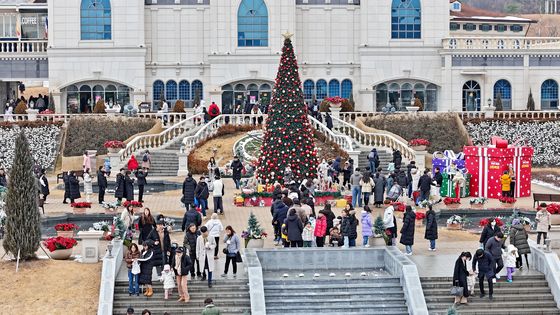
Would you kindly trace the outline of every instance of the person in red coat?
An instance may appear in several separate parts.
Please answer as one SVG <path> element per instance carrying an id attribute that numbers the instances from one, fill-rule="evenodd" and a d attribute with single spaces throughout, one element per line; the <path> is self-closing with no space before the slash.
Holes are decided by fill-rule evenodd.
<path id="1" fill-rule="evenodd" d="M 218 106 L 215 102 L 212 102 L 210 106 L 209 105 L 208 113 L 210 117 L 210 121 L 211 120 L 220 115 L 220 110 Z"/>
<path id="2" fill-rule="evenodd" d="M 327 219 L 323 212 L 319 212 L 315 225 L 314 235 L 316 240 L 317 247 L 323 247 L 324 245 L 325 237 L 327 233 Z"/>
<path id="3" fill-rule="evenodd" d="M 135 157 L 136 156 L 132 155 L 128 162 L 127 167 L 129 171 L 133 171 L 137 170 L 139 166 L 138 162 Z"/>

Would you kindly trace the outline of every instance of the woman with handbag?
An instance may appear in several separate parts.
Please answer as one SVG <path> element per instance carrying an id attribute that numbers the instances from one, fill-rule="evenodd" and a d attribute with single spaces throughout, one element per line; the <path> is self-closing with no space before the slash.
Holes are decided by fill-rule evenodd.
<path id="1" fill-rule="evenodd" d="M 470 292 L 467 279 L 470 274 L 467 268 L 467 261 L 472 259 L 472 256 L 470 252 L 462 252 L 458 259 L 456 260 L 453 277 L 453 285 L 451 294 L 455 296 L 455 304 L 467 304 L 468 302 L 467 298 L 470 296 Z"/>
<path id="2" fill-rule="evenodd" d="M 225 268 L 224 269 L 224 274 L 221 275 L 221 277 L 227 277 L 230 262 L 232 262 L 233 268 L 233 277 L 236 278 L 238 257 L 240 254 L 241 243 L 239 237 L 231 226 L 227 226 L 225 230 L 226 235 L 224 239 L 225 247 L 223 251 L 226 256 Z"/>
<path id="3" fill-rule="evenodd" d="M 179 298 L 178 302 L 187 302 L 191 299 L 188 292 L 187 281 L 187 276 L 191 268 L 192 262 L 188 253 L 188 248 L 184 250 L 181 246 L 175 251 L 175 255 L 172 260 L 172 264 L 176 277 L 177 285 L 179 293 Z"/>
<path id="4" fill-rule="evenodd" d="M 139 283 L 140 265 L 137 258 L 140 258 L 140 252 L 137 245 L 133 242 L 130 247 L 130 250 L 126 253 L 125 257 L 125 261 L 127 265 L 128 271 L 129 287 L 128 292 L 129 290 L 129 296 L 135 294 L 139 297 Z"/>

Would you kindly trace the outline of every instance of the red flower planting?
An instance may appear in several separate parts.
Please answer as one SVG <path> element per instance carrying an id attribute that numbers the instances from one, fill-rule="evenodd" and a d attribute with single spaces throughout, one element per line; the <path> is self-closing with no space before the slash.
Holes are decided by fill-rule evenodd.
<path id="1" fill-rule="evenodd" d="M 72 238 L 58 237 L 51 237 L 44 241 L 43 240 L 43 245 L 48 248 L 50 252 L 53 252 L 57 250 L 68 249 L 70 249 L 77 245 L 77 241 L 76 240 Z"/>
<path id="2" fill-rule="evenodd" d="M 460 204 L 460 198 L 445 197 L 443 201 L 445 205 L 454 204 Z"/>
<path id="3" fill-rule="evenodd" d="M 43 115 L 50 114 L 54 114 L 54 111 L 50 110 L 51 109 L 47 109 L 45 110 L 40 112 L 39 114 L 45 114 Z"/>
<path id="4" fill-rule="evenodd" d="M 426 217 L 425 213 L 421 212 L 417 212 L 416 215 L 416 220 L 423 220 L 425 217 L 426 219 Z"/>
<path id="5" fill-rule="evenodd" d="M 104 143 L 104 147 L 107 148 L 125 148 L 126 146 L 124 143 L 124 142 L 117 140 L 110 140 L 112 141 L 107 141 Z"/>
<path id="6" fill-rule="evenodd" d="M 505 225 L 504 224 L 502 220 L 500 218 L 496 217 L 497 218 L 485 218 L 480 220 L 479 222 L 479 226 L 483 227 L 487 225 L 493 220 L 495 219 L 496 223 L 496 225 L 501 226 Z"/>
<path id="7" fill-rule="evenodd" d="M 60 223 L 62 224 L 58 224 L 54 227 L 56 231 L 71 231 L 78 230 L 79 227 L 75 224 L 71 223 Z"/>
<path id="8" fill-rule="evenodd" d="M 346 100 L 345 99 L 341 97 L 337 96 L 333 97 L 330 97 L 325 99 L 327 102 L 336 104 L 339 103 L 341 103 Z"/>
<path id="9" fill-rule="evenodd" d="M 74 202 L 76 203 L 71 203 L 71 207 L 76 208 L 91 208 L 91 202 Z"/>
<path id="10" fill-rule="evenodd" d="M 512 197 L 500 197 L 499 200 L 502 203 L 507 203 L 512 204 L 516 202 L 516 199 Z"/>
<path id="11" fill-rule="evenodd" d="M 546 206 L 546 210 L 551 214 L 560 214 L 560 204 L 556 203 L 551 203 Z M 537 209 L 537 210 L 541 210 L 543 208 L 539 206 Z"/>
<path id="12" fill-rule="evenodd" d="M 140 202 L 136 201 L 127 201 L 123 202 L 123 207 L 127 208 L 130 204 L 133 207 L 141 207 L 144 205 Z"/>
<path id="13" fill-rule="evenodd" d="M 392 206 L 393 206 L 395 211 L 404 212 L 406 208 L 405 204 L 401 202 L 394 202 L 393 204 L 392 202 Z"/>
<path id="14" fill-rule="evenodd" d="M 428 140 L 420 138 L 416 139 L 413 139 L 409 141 L 409 145 L 412 146 L 429 146 L 430 144 L 430 142 Z"/>

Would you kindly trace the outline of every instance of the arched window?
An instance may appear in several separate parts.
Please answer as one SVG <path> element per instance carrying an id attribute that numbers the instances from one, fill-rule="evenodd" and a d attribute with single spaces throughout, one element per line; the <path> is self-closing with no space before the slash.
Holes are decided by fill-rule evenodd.
<path id="1" fill-rule="evenodd" d="M 317 92 L 316 97 L 317 100 L 323 100 L 326 96 L 327 98 L 327 83 L 325 80 L 321 79 L 319 80 L 318 80 L 316 84 L 316 88 Z"/>
<path id="2" fill-rule="evenodd" d="M 463 111 L 480 111 L 480 99 L 481 91 L 480 87 L 479 82 L 472 80 L 466 82 L 463 86 Z"/>
<path id="3" fill-rule="evenodd" d="M 386 84 L 380 84 L 376 86 L 376 110 L 377 112 L 381 112 L 383 111 L 383 107 L 385 107 L 388 102 L 388 89 Z"/>
<path id="4" fill-rule="evenodd" d="M 248 91 L 258 91 L 258 85 L 257 85 L 253 83 L 251 84 L 249 84 L 247 88 Z"/>
<path id="5" fill-rule="evenodd" d="M 338 80 L 334 79 L 329 82 L 329 97 L 340 96 L 340 83 Z"/>
<path id="6" fill-rule="evenodd" d="M 346 79 L 342 81 L 341 88 L 341 97 L 349 99 L 352 94 L 352 92 L 353 86 L 351 80 L 347 79 Z"/>
<path id="7" fill-rule="evenodd" d="M 184 80 L 183 80 L 179 82 L 179 99 L 182 100 L 189 100 L 190 94 L 190 85 L 188 81 Z"/>
<path id="8" fill-rule="evenodd" d="M 200 95 L 199 96 L 202 101 L 203 97 L 203 86 L 202 82 L 198 80 L 194 80 L 192 83 L 191 88 L 192 98 L 191 98 L 193 101 L 196 97 L 196 95 Z"/>
<path id="9" fill-rule="evenodd" d="M 313 81 L 311 80 L 306 80 L 304 83 L 304 98 L 307 100 L 312 100 L 315 90 L 315 85 Z"/>
<path id="10" fill-rule="evenodd" d="M 169 80 L 166 84 L 166 89 L 165 87 L 166 92 L 165 94 L 166 100 L 176 100 L 177 98 L 177 83 L 173 80 Z"/>
<path id="11" fill-rule="evenodd" d="M 410 83 L 406 83 L 401 86 L 401 98 L 402 106 L 410 106 L 412 105 L 413 91 L 412 85 Z"/>
<path id="12" fill-rule="evenodd" d="M 112 38 L 111 33 L 111 11 L 110 0 L 81 0 L 81 18 L 80 22 L 81 28 L 81 40 L 109 40 Z"/>
<path id="13" fill-rule="evenodd" d="M 494 86 L 494 105 L 499 95 L 502 102 L 503 109 L 506 110 L 511 110 L 512 106 L 511 105 L 511 85 L 509 81 L 505 80 L 502 79 L 497 81 Z"/>
<path id="14" fill-rule="evenodd" d="M 238 47 L 268 47 L 268 11 L 266 5 L 263 0 L 243 0 L 239 6 L 238 15 Z"/>
<path id="15" fill-rule="evenodd" d="M 555 80 L 549 79 L 544 81 L 541 87 L 541 109 L 558 109 L 558 84 Z"/>
<path id="16" fill-rule="evenodd" d="M 420 0 L 392 0 L 391 21 L 391 37 L 394 39 L 421 39 L 421 9 Z"/>
<path id="17" fill-rule="evenodd" d="M 262 84 L 259 89 L 259 91 L 268 91 L 268 92 L 272 90 L 270 85 L 268 84 Z"/>
<path id="18" fill-rule="evenodd" d="M 105 95 L 103 86 L 99 85 L 95 85 L 93 88 L 93 98 L 94 102 L 96 102 L 101 99 L 103 99 L 104 101 L 108 101 L 105 99 Z"/>
<path id="19" fill-rule="evenodd" d="M 153 101 L 155 102 L 160 100 L 161 98 L 161 96 L 164 92 L 164 83 L 160 80 L 156 80 L 153 84 Z"/>

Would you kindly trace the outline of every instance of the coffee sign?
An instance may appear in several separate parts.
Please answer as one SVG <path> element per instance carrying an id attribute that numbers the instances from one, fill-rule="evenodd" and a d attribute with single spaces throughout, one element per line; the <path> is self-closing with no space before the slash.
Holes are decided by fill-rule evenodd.
<path id="1" fill-rule="evenodd" d="M 21 21 L 22 25 L 37 25 L 37 16 L 25 16 L 21 18 Z"/>

